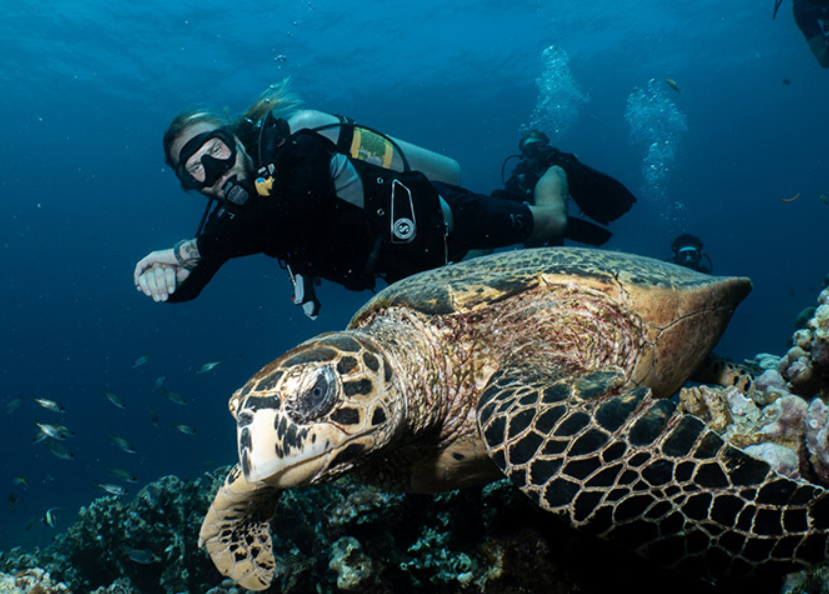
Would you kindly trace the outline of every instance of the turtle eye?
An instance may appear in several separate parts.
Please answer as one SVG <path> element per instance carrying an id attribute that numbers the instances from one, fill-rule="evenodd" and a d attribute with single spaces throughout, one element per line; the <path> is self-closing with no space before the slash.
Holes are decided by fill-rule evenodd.
<path id="1" fill-rule="evenodd" d="M 335 403 L 337 386 L 333 370 L 328 366 L 319 371 L 313 385 L 299 396 L 296 400 L 290 411 L 298 422 L 306 422 L 320 418 L 329 412 Z"/>

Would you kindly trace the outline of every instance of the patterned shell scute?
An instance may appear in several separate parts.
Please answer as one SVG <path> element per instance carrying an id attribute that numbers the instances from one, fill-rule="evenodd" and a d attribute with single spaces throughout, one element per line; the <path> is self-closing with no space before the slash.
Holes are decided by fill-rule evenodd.
<path id="1" fill-rule="evenodd" d="M 552 277 L 594 278 L 599 282 L 615 282 L 647 288 L 667 288 L 688 289 L 709 284 L 711 278 L 668 263 L 664 263 L 634 255 L 586 248 L 541 248 L 500 253 L 459 263 L 406 278 L 381 291 L 354 316 L 351 326 L 359 325 L 360 320 L 383 309 L 399 306 L 410 308 L 431 315 L 443 315 L 496 302 L 542 285 Z"/>

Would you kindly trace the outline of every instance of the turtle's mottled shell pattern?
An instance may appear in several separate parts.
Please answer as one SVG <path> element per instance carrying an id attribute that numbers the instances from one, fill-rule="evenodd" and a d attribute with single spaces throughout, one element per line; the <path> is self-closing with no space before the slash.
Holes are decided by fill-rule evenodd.
<path id="1" fill-rule="evenodd" d="M 362 318 L 384 308 L 396 306 L 408 307 L 424 313 L 441 315 L 487 305 L 534 288 L 544 283 L 546 277 L 556 276 L 577 278 L 581 284 L 592 278 L 598 284 L 606 284 L 614 281 L 627 286 L 684 290 L 711 284 L 711 278 L 678 266 L 630 254 L 589 249 L 568 248 L 559 250 L 551 249 L 521 250 L 499 254 L 495 257 L 475 259 L 419 274 L 402 280 L 386 288 L 370 301 L 353 317 L 352 326 L 357 326 Z"/>

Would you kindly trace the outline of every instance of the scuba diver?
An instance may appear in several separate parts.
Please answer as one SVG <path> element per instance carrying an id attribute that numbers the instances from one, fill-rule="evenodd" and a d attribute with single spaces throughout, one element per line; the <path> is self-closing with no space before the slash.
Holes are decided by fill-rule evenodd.
<path id="1" fill-rule="evenodd" d="M 451 159 L 387 136 L 347 119 L 311 110 L 293 111 L 297 102 L 282 83 L 266 90 L 251 108 L 233 122 L 206 110 L 184 112 L 175 117 L 164 137 L 165 158 L 185 190 L 196 190 L 209 200 L 195 237 L 177 242 L 174 247 L 152 252 L 137 262 L 134 273 L 135 288 L 157 301 L 181 302 L 196 298 L 224 263 L 233 258 L 260 253 L 276 258 L 288 272 L 294 288 L 294 301 L 313 319 L 320 308 L 313 289 L 319 278 L 329 279 L 351 290 L 373 289 L 377 277 L 389 282 L 464 258 L 471 249 L 488 249 L 526 242 L 539 242 L 562 233 L 565 221 L 555 209 L 502 200 L 461 188 L 459 166 Z"/>
<path id="2" fill-rule="evenodd" d="M 713 268 L 712 262 L 709 256 L 703 252 L 703 242 L 697 237 L 691 234 L 686 233 L 678 236 L 673 240 L 671 248 L 673 252 L 673 256 L 665 260 L 701 273 L 710 274 Z"/>
<path id="3" fill-rule="evenodd" d="M 829 38 L 827 34 L 829 28 L 829 0 L 793 0 L 793 12 L 795 20 L 801 32 L 807 41 L 808 45 L 820 66 L 825 69 L 829 67 Z M 782 0 L 775 0 L 773 15 L 773 20 L 782 4 Z"/>
<path id="4" fill-rule="evenodd" d="M 612 233 L 604 227 L 581 218 L 566 215 L 568 195 L 571 195 L 582 213 L 602 225 L 606 225 L 624 215 L 638 199 L 619 181 L 580 162 L 575 155 L 563 152 L 551 146 L 547 134 L 537 130 L 529 130 L 523 134 L 519 142 L 519 154 L 508 157 L 502 166 L 502 181 L 507 163 L 514 158 L 519 159 L 509 178 L 503 182 L 505 187 L 493 192 L 492 196 L 536 204 L 563 204 L 566 220 L 565 232 L 547 245 L 560 245 L 566 239 L 596 246 L 604 244 L 612 237 Z"/>

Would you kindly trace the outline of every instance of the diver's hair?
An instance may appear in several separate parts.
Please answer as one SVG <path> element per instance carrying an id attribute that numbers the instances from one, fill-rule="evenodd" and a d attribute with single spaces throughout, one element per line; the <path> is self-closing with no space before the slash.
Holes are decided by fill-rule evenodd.
<path id="1" fill-rule="evenodd" d="M 176 138 L 191 126 L 205 122 L 218 127 L 227 126 L 238 137 L 249 152 L 256 146 L 260 124 L 268 112 L 272 111 L 275 117 L 288 118 L 301 103 L 301 99 L 289 90 L 290 78 L 270 85 L 245 112 L 233 119 L 229 115 L 227 107 L 219 114 L 203 107 L 186 109 L 175 116 L 164 135 L 163 144 L 166 165 L 174 169 L 176 165 L 176 159 L 171 153 L 171 147 Z"/>
<path id="2" fill-rule="evenodd" d="M 672 250 L 675 252 L 683 247 L 690 246 L 694 247 L 701 252 L 704 246 L 702 240 L 693 234 L 683 233 L 675 238 L 672 243 Z"/>
<path id="3" fill-rule="evenodd" d="M 213 125 L 218 128 L 228 125 L 227 113 L 225 112 L 224 116 L 219 115 L 205 108 L 189 108 L 178 113 L 173 119 L 163 137 L 163 145 L 165 157 L 165 161 L 168 166 L 175 169 L 177 156 L 174 157 L 171 153 L 173 143 L 185 130 L 194 125 L 205 122 Z"/>

